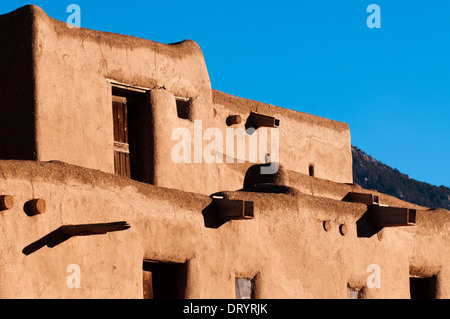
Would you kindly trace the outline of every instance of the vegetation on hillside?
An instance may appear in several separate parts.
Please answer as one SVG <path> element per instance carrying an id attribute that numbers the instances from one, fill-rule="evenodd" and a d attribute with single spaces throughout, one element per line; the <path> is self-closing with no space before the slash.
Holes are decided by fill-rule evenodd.
<path id="1" fill-rule="evenodd" d="M 403 200 L 423 206 L 431 208 L 443 208 L 450 209 L 450 188 L 443 186 L 434 186 L 424 182 L 419 182 L 400 172 L 376 160 L 356 147 L 352 145 L 353 165 L 353 175 L 354 183 L 358 184 L 366 189 L 375 189 L 379 192 L 394 196 Z"/>

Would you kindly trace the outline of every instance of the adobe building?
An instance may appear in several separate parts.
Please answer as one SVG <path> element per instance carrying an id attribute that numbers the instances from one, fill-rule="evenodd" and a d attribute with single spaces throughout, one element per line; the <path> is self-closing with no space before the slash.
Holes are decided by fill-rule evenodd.
<path id="1" fill-rule="evenodd" d="M 162 44 L 129 36 L 76 28 L 51 18 L 38 7 L 29 5 L 0 17 L 0 210 L 1 237 L 0 298 L 370 298 L 450 298 L 450 216 L 447 210 L 421 207 L 352 183 L 351 133 L 347 124 L 230 95 L 212 89 L 203 55 L 198 45 L 189 40 L 173 44 Z M 227 148 L 229 131 L 236 143 Z M 255 145 L 260 156 L 254 157 Z"/>

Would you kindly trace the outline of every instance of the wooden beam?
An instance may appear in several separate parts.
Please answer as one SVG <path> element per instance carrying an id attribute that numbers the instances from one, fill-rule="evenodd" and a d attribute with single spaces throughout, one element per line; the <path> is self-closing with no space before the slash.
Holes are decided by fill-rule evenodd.
<path id="1" fill-rule="evenodd" d="M 228 220 L 236 220 L 249 219 L 253 219 L 254 216 L 253 201 L 233 200 L 226 199 L 212 198 L 218 214 L 218 218 Z"/>
<path id="2" fill-rule="evenodd" d="M 140 93 L 145 93 L 150 90 L 149 89 L 141 87 L 133 86 L 118 82 L 113 80 L 109 80 L 110 83 L 113 88 L 123 89 L 127 91 L 132 91 Z"/>
<path id="3" fill-rule="evenodd" d="M 227 126 L 230 126 L 236 124 L 240 124 L 242 121 L 242 117 L 241 119 L 240 115 L 231 115 L 227 117 L 226 122 Z"/>
<path id="4" fill-rule="evenodd" d="M 118 222 L 106 223 L 88 224 L 66 225 L 60 227 L 61 232 L 64 234 L 74 236 L 82 236 L 89 235 L 104 234 L 108 232 L 119 231 L 125 230 L 131 227 L 126 221 L 122 221 Z"/>
<path id="5" fill-rule="evenodd" d="M 369 209 L 372 213 L 373 218 L 373 222 L 375 226 L 386 227 L 409 226 L 414 226 L 416 222 L 416 210 L 412 209 L 396 207 L 392 207 L 373 205 L 369 205 Z"/>
<path id="6" fill-rule="evenodd" d="M 363 193 L 349 192 L 347 195 L 347 201 L 351 202 L 355 202 L 362 203 L 368 205 L 379 205 L 379 196 L 368 193 Z"/>
<path id="7" fill-rule="evenodd" d="M 36 215 L 44 213 L 46 210 L 46 202 L 44 199 L 38 198 L 36 199 L 31 200 L 28 202 L 28 206 L 32 214 Z"/>
<path id="8" fill-rule="evenodd" d="M 0 198 L 0 211 L 8 210 L 13 208 L 14 206 L 14 198 L 10 195 L 1 195 Z"/>
<path id="9" fill-rule="evenodd" d="M 253 112 L 251 112 L 250 115 L 250 121 L 251 123 L 255 128 L 260 127 L 271 127 L 275 128 L 279 127 L 279 125 L 280 121 L 274 117 L 261 114 Z"/>

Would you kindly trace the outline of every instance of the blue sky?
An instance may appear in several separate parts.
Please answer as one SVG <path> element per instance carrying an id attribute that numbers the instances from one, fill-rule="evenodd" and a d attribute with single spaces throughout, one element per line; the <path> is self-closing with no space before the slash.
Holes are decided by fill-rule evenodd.
<path id="1" fill-rule="evenodd" d="M 361 0 L 257 1 L 137 1 L 37 0 L 30 2 L 41 7 L 53 18 L 66 22 L 69 13 L 65 11 L 69 4 L 78 4 L 81 9 L 81 26 L 90 29 L 126 34 L 164 43 L 170 43 L 188 39 L 196 40 L 204 53 L 213 88 L 227 93 L 349 123 L 353 144 L 375 158 L 417 180 L 450 187 L 450 127 L 450 0 L 423 1 L 414 0 L 366 1 Z M 379 4 L 381 11 L 381 29 L 369 29 L 365 21 L 370 14 L 366 12 L 367 5 Z M 1 1 L 0 14 L 12 11 L 31 1 Z"/>

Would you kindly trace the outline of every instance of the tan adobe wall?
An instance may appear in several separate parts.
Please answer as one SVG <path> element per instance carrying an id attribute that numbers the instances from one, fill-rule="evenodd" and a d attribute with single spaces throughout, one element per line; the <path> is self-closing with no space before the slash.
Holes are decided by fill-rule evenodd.
<path id="1" fill-rule="evenodd" d="M 245 192 L 229 192 L 230 197 L 255 201 L 255 219 L 242 221 L 229 221 L 217 228 L 208 228 L 205 208 L 212 202 L 208 196 L 148 185 L 110 174 L 61 163 L 43 163 L 19 161 L 0 161 L 0 194 L 11 194 L 15 200 L 15 207 L 0 214 L 3 238 L 0 244 L 0 250 L 3 257 L 0 269 L 0 298 L 142 298 L 142 263 L 144 259 L 178 262 L 187 262 L 187 298 L 234 298 L 234 276 L 256 276 L 256 298 L 346 298 L 347 283 L 359 288 L 366 284 L 368 264 L 378 264 L 381 270 L 381 288 L 364 289 L 365 298 L 409 298 L 409 274 L 438 275 L 438 297 L 450 298 L 448 210 L 418 211 L 417 226 L 384 228 L 379 235 L 358 238 L 358 222 L 367 210 L 366 205 L 306 195 L 296 191 L 286 194 L 268 194 Z M 109 222 L 128 221 L 130 229 L 101 235 L 79 236 L 60 241 L 50 235 L 62 225 Z M 44 198 L 47 204 L 46 213 L 29 217 L 24 211 L 25 203 L 34 198 Z M 67 267 L 72 264 L 79 264 L 81 272 L 81 288 L 67 288 Z M 348 233 L 343 237 L 337 229 L 340 224 L 348 225 Z M 323 229 L 323 220 L 330 220 L 332 228 L 327 232 Z"/>
<path id="2" fill-rule="evenodd" d="M 40 160 L 56 159 L 75 164 L 110 172 L 114 171 L 113 155 L 112 109 L 111 104 L 111 85 L 109 80 L 152 89 L 162 88 L 174 95 L 193 98 L 201 107 L 195 108 L 199 113 L 208 112 L 207 104 L 211 99 L 209 79 L 203 56 L 198 46 L 192 40 L 172 45 L 167 45 L 128 36 L 75 28 L 71 29 L 64 23 L 51 19 L 39 8 L 33 7 L 36 23 L 37 50 L 36 55 L 37 93 L 37 121 L 38 155 Z M 178 125 L 176 117 L 170 119 L 159 113 L 161 107 L 167 105 L 156 105 L 155 129 L 156 137 L 163 134 L 164 140 L 156 139 L 155 144 L 166 143 L 164 131 L 160 132 L 163 128 Z M 200 118 L 209 114 L 198 114 Z"/>
<path id="3" fill-rule="evenodd" d="M 178 164 L 172 160 L 171 153 L 178 140 L 172 140 L 171 136 L 176 128 L 186 128 L 192 136 L 192 154 L 194 154 L 194 121 L 200 120 L 202 125 L 201 135 L 209 128 L 218 128 L 224 136 L 228 127 L 224 122 L 230 114 L 239 114 L 245 122 L 251 111 L 257 111 L 280 119 L 280 161 L 288 169 L 306 174 L 310 163 L 314 163 L 317 177 L 340 182 L 352 182 L 350 140 L 350 133 L 346 124 L 249 100 L 242 99 L 212 90 L 203 54 L 197 44 L 190 40 L 168 45 L 128 36 L 77 28 L 69 28 L 66 23 L 52 19 L 38 7 L 30 5 L 0 17 L 6 31 L 14 29 L 16 24 L 27 24 L 20 39 L 4 37 L 4 42 L 14 44 L 11 50 L 3 51 L 0 58 L 4 65 L 18 64 L 19 68 L 4 73 L 0 87 L 4 90 L 0 98 L 0 106 L 11 120 L 11 126 L 2 127 L 0 159 L 58 160 L 106 172 L 114 172 L 112 109 L 112 81 L 144 89 L 148 119 L 145 128 L 153 141 L 151 158 L 152 184 L 206 194 L 225 189 L 233 190 L 242 185 L 243 175 L 236 175 L 235 164 L 184 163 Z M 191 120 L 177 118 L 175 97 L 189 98 L 192 102 Z M 14 54 L 25 43 L 25 63 L 15 63 Z M 210 141 L 201 141 L 204 149 Z M 244 123 L 231 128 L 245 128 Z M 247 144 L 245 161 L 249 161 Z M 22 92 L 17 91 L 19 81 Z M 259 139 L 260 129 L 255 134 Z"/>
<path id="4" fill-rule="evenodd" d="M 224 123 L 227 116 L 236 114 L 245 119 L 251 111 L 272 116 L 280 120 L 279 135 L 280 144 L 279 155 L 280 163 L 287 169 L 308 175 L 309 164 L 314 164 L 314 176 L 342 183 L 349 183 L 353 182 L 352 171 L 351 138 L 349 128 L 346 123 L 335 121 L 309 114 L 295 111 L 247 99 L 236 97 L 213 89 L 214 108 L 218 113 L 216 124 Z"/>

